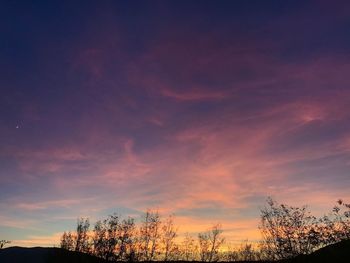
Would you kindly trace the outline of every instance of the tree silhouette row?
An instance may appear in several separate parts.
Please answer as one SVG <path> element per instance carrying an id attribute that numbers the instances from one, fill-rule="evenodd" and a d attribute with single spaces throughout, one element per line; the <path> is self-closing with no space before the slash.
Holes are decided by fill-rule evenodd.
<path id="1" fill-rule="evenodd" d="M 319 218 L 312 215 L 306 206 L 296 207 L 278 203 L 269 197 L 266 205 L 261 211 L 259 228 L 262 236 L 261 242 L 253 244 L 246 242 L 237 247 L 227 244 L 223 235 L 223 229 L 220 224 L 216 224 L 206 231 L 193 236 L 188 233 L 178 242 L 178 229 L 175 225 L 173 215 L 167 217 L 163 220 L 157 211 L 147 210 L 142 217 L 139 224 L 135 224 L 135 219 L 131 217 L 123 218 L 115 214 L 109 216 L 105 219 L 97 221 L 91 230 L 89 219 L 79 218 L 75 232 L 64 232 L 61 238 L 61 248 L 69 250 L 82 252 L 91 254 L 112 262 L 121 261 L 200 261 L 204 262 L 258 260 L 275 260 L 291 258 L 301 254 L 309 254 L 318 249 L 327 245 L 335 243 L 345 239 L 350 239 L 350 205 L 340 200 L 330 213 Z"/>

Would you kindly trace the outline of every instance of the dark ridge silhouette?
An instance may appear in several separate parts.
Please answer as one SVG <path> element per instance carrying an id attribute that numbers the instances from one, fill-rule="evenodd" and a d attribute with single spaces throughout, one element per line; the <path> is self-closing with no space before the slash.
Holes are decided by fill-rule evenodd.
<path id="1" fill-rule="evenodd" d="M 32 248 L 14 247 L 10 247 L 5 249 L 0 250 L 0 262 L 3 263 L 104 263 L 109 262 L 99 258 L 83 253 L 70 251 L 58 248 L 46 248 L 38 247 Z M 273 262 L 286 263 L 336 263 L 346 263 L 350 262 L 350 240 L 346 240 L 320 249 L 309 255 L 301 255 L 291 259 L 275 261 Z M 185 263 L 189 261 L 172 261 L 170 262 Z M 248 261 L 236 261 L 237 262 L 248 263 Z M 274 261 L 260 261 L 265 263 Z M 201 261 L 190 261 L 193 263 Z M 249 261 L 250 262 L 260 262 L 258 261 Z"/>
<path id="2" fill-rule="evenodd" d="M 3 263 L 107 263 L 103 260 L 94 256 L 78 252 L 69 251 L 59 248 L 52 248 L 36 247 L 32 248 L 14 247 L 8 247 L 10 248 L 0 249 L 0 262 Z"/>
<path id="3" fill-rule="evenodd" d="M 111 262 L 83 253 L 70 251 L 59 248 L 52 248 L 36 247 L 32 248 L 14 247 L 11 247 L 0 250 L 0 262 L 3 263 L 102 263 Z M 335 263 L 335 262 L 346 263 L 350 262 L 350 240 L 345 240 L 340 242 L 320 249 L 309 255 L 301 255 L 291 259 L 287 259 L 276 261 L 234 261 L 244 263 L 252 262 L 260 262 L 299 263 L 320 263 L 324 262 Z M 189 261 L 171 261 L 172 262 L 181 263 L 185 263 Z M 190 261 L 194 263 L 199 261 Z"/>
<path id="4" fill-rule="evenodd" d="M 346 240 L 330 245 L 320 249 L 309 255 L 302 255 L 298 256 L 295 258 L 286 260 L 282 260 L 281 262 L 286 263 L 316 263 L 323 262 L 336 263 L 340 262 L 341 263 L 346 262 L 346 263 L 350 262 L 350 240 Z"/>

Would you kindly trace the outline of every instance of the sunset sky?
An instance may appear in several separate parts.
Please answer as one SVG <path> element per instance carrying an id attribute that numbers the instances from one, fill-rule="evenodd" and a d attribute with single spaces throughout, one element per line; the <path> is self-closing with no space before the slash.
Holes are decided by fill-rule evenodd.
<path id="1" fill-rule="evenodd" d="M 338 198 L 350 201 L 350 7 L 349 1 L 83 1 L 6 1 L 0 3 L 0 75 L 0 239 L 12 240 L 12 245 L 33 246 L 50 246 L 59 244 L 59 237 L 63 231 L 74 229 L 77 217 L 86 216 L 93 222 L 115 212 L 136 218 L 148 208 L 158 209 L 162 215 L 174 214 L 181 233 L 188 231 L 194 235 L 218 222 L 222 224 L 225 235 L 230 242 L 259 239 L 259 211 L 268 196 L 291 205 L 308 205 L 316 216 L 328 212 Z"/>

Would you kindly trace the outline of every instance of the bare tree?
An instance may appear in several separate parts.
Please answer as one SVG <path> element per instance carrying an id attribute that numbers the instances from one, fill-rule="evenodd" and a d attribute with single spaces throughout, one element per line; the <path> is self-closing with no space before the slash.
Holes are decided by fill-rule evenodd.
<path id="1" fill-rule="evenodd" d="M 143 218 L 141 225 L 139 235 L 140 233 L 141 251 L 144 260 L 149 261 L 154 260 L 159 246 L 160 236 L 160 229 L 161 223 L 160 216 L 158 212 L 158 211 L 147 210 Z"/>
<path id="2" fill-rule="evenodd" d="M 93 242 L 93 254 L 98 257 L 104 258 L 105 260 L 106 250 L 106 234 L 107 230 L 105 224 L 100 220 L 95 223 L 94 227 L 92 240 Z"/>
<path id="3" fill-rule="evenodd" d="M 142 260 L 144 256 L 144 250 L 143 252 L 144 244 L 144 240 L 143 236 L 141 239 L 140 229 L 139 229 L 135 227 L 132 239 L 132 242 L 130 242 L 129 247 L 129 251 L 127 255 L 127 260 L 131 262 L 137 262 Z"/>
<path id="4" fill-rule="evenodd" d="M 72 251 L 73 249 L 74 251 L 74 238 L 73 234 L 69 231 L 68 233 L 64 232 L 61 238 L 61 240 L 60 247 L 64 249 Z"/>
<path id="5" fill-rule="evenodd" d="M 206 231 L 205 233 L 199 233 L 198 235 L 199 251 L 200 255 L 200 259 L 202 262 L 209 261 L 209 256 L 210 244 L 209 235 Z"/>
<path id="6" fill-rule="evenodd" d="M 168 261 L 172 254 L 176 249 L 175 239 L 177 236 L 177 228 L 175 228 L 174 223 L 174 217 L 175 216 L 171 215 L 165 220 L 162 227 L 162 231 L 161 240 L 163 245 L 164 251 L 164 261 Z"/>
<path id="7" fill-rule="evenodd" d="M 350 204 L 345 203 L 340 198 L 337 202 L 337 204 L 333 209 L 333 218 L 334 216 L 333 222 L 334 220 L 333 229 L 333 234 L 335 237 L 335 241 L 338 242 L 338 241 L 350 239 Z"/>
<path id="8" fill-rule="evenodd" d="M 182 243 L 182 249 L 183 259 L 187 261 L 191 261 L 195 260 L 196 254 L 196 252 L 198 248 L 193 237 L 188 233 L 186 233 L 184 239 Z"/>
<path id="9" fill-rule="evenodd" d="M 206 261 L 210 262 L 219 260 L 219 255 L 218 253 L 220 248 L 224 241 L 224 239 L 222 236 L 222 232 L 223 232 L 222 228 L 220 224 L 216 224 L 208 231 L 204 233 L 200 233 L 198 236 L 201 262 L 202 261 Z"/>
<path id="10" fill-rule="evenodd" d="M 106 235 L 106 259 L 109 260 L 114 260 L 115 258 L 115 252 L 118 241 L 119 235 L 118 237 L 118 233 L 120 226 L 119 221 L 119 217 L 115 214 L 113 214 L 108 217 L 104 222 L 107 228 Z"/>
<path id="11" fill-rule="evenodd" d="M 102 221 L 99 221 L 95 224 L 94 229 L 93 241 L 94 249 L 94 254 L 106 260 L 112 261 L 116 259 L 118 254 L 116 250 L 117 245 L 119 241 L 119 232 L 120 226 L 119 217 L 115 214 L 108 216 L 108 218 Z"/>
<path id="12" fill-rule="evenodd" d="M 118 246 L 117 250 L 118 252 L 117 256 L 117 260 L 133 260 L 134 256 L 133 255 L 134 251 L 133 248 L 133 244 L 135 240 L 134 236 L 135 234 L 135 224 L 134 219 L 129 217 L 129 218 L 123 220 L 120 225 L 118 229 L 118 242 L 117 246 Z"/>
<path id="13" fill-rule="evenodd" d="M 318 231 L 320 233 L 319 238 L 321 238 L 323 245 L 333 244 L 342 240 L 350 239 L 350 204 L 345 203 L 340 199 L 329 214 L 324 216 L 319 220 Z"/>
<path id="14" fill-rule="evenodd" d="M 81 218 L 77 220 L 76 238 L 75 243 L 75 251 L 77 251 L 85 253 L 89 253 L 90 251 L 91 245 L 89 241 L 89 235 L 88 235 L 90 224 L 88 219 Z"/>
<path id="15" fill-rule="evenodd" d="M 311 215 L 305 206 L 300 208 L 277 203 L 269 197 L 267 201 L 268 206 L 261 210 L 261 220 L 260 229 L 263 237 L 265 248 L 271 259 L 281 259 L 293 257 L 300 254 L 306 254 L 310 253 L 320 246 L 317 229 L 317 221 L 315 217 Z"/>
<path id="16" fill-rule="evenodd" d="M 210 240 L 211 242 L 211 246 L 209 259 L 210 263 L 212 261 L 217 261 L 218 259 L 218 255 L 219 249 L 222 245 L 224 242 L 224 238 L 222 237 L 222 233 L 223 231 L 221 225 L 222 224 L 217 224 L 215 225 L 214 225 L 209 233 Z"/>

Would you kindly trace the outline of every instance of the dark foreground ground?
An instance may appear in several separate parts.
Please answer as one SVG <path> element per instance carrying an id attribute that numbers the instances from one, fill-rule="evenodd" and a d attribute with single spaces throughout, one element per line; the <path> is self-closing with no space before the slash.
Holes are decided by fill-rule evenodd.
<path id="1" fill-rule="evenodd" d="M 68 251 L 57 248 L 43 248 L 39 247 L 33 248 L 12 247 L 0 250 L 0 263 L 106 263 L 106 261 L 100 259 L 86 254 Z M 310 255 L 300 256 L 293 259 L 280 261 L 280 263 L 318 263 L 322 262 L 337 263 L 350 263 L 350 239 L 321 249 Z M 175 262 L 179 263 L 183 262 Z"/>
<path id="2" fill-rule="evenodd" d="M 288 260 L 284 260 L 283 263 L 307 263 L 305 262 L 315 263 L 324 262 L 335 263 L 339 262 L 344 263 L 350 263 L 350 240 L 346 240 L 341 242 L 340 242 L 323 248 L 309 255 L 305 255 L 299 256 L 293 259 Z"/>
<path id="3" fill-rule="evenodd" d="M 32 248 L 14 247 L 10 247 L 5 249 L 0 250 L 0 263 L 106 263 L 106 261 L 99 259 L 99 258 L 82 253 L 69 251 L 58 248 L 50 248 L 36 247 Z"/>

